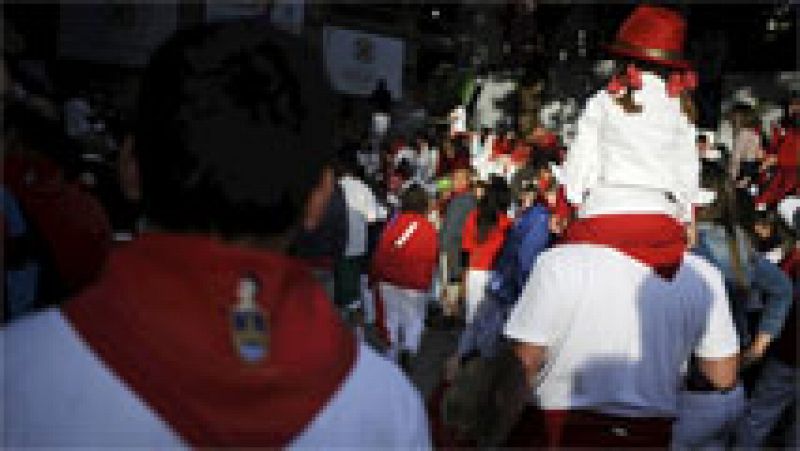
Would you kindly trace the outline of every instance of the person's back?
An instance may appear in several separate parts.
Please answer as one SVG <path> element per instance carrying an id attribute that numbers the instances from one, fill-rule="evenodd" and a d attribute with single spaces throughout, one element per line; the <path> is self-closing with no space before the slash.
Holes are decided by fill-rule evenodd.
<path id="1" fill-rule="evenodd" d="M 462 232 L 469 213 L 477 207 L 477 199 L 470 189 L 469 184 L 469 172 L 465 169 L 457 169 L 453 174 L 454 193 L 447 204 L 444 217 L 440 231 L 439 239 L 442 251 L 447 254 L 447 270 L 450 280 L 460 278 L 462 270 L 461 257 Z"/>
<path id="2" fill-rule="evenodd" d="M 155 52 L 142 79 L 132 146 L 121 156 L 123 189 L 130 197 L 140 199 L 149 230 L 114 250 L 98 282 L 62 307 L 22 320 L 2 331 L 6 358 L 1 382 L 8 391 L 2 402 L 5 415 L 3 446 L 150 447 L 312 447 L 419 448 L 428 446 L 427 420 L 419 395 L 398 369 L 361 344 L 341 321 L 321 286 L 314 280 L 309 263 L 286 255 L 297 232 L 313 230 L 320 224 L 336 182 L 331 166 L 330 92 L 317 58 L 302 50 L 302 41 L 253 21 L 206 25 L 178 32 Z"/>
<path id="3" fill-rule="evenodd" d="M 506 326 L 506 335 L 511 339 L 540 343 L 548 348 L 548 357 L 534 392 L 542 409 L 589 409 L 611 414 L 638 417 L 670 417 L 676 414 L 677 389 L 680 385 L 681 369 L 692 351 L 704 358 L 714 359 L 729 356 L 737 351 L 737 337 L 725 328 L 729 315 L 724 286 L 720 274 L 703 259 L 687 254 L 680 269 L 671 281 L 660 278 L 647 266 L 613 249 L 583 244 L 561 245 L 540 255 L 519 303 Z"/>
<path id="4" fill-rule="evenodd" d="M 309 446 L 426 447 L 427 427 L 418 393 L 397 369 L 345 330 L 305 262 L 261 251 L 248 251 L 198 238 L 154 233 L 138 239 L 113 253 L 105 278 L 85 294 L 70 301 L 65 310 L 49 310 L 11 325 L 2 334 L 7 347 L 3 383 L 10 389 L 2 402 L 6 416 L 5 446 L 97 446 L 170 447 L 203 444 L 253 446 L 280 443 L 301 448 Z M 270 303 L 268 367 L 242 367 L 232 349 L 227 315 L 220 316 L 236 298 L 236 286 L 243 265 L 264 284 L 262 291 Z M 197 301 L 209 307 L 199 311 Z"/>

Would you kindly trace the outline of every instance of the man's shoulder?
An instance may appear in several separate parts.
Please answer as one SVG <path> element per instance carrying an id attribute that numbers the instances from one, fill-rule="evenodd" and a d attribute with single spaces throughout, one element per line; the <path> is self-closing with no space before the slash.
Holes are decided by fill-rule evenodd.
<path id="1" fill-rule="evenodd" d="M 695 274 L 705 280 L 712 280 L 721 284 L 724 278 L 720 270 L 705 257 L 693 252 L 685 253 L 681 269 L 678 274 L 679 275 L 689 273 Z"/>
<path id="2" fill-rule="evenodd" d="M 396 366 L 362 343 L 359 347 L 359 355 L 355 366 L 336 394 L 293 445 L 298 448 L 326 446 L 367 447 L 373 448 L 396 447 L 429 447 L 427 418 L 422 400 L 418 392 Z"/>
<path id="3" fill-rule="evenodd" d="M 570 262 L 574 262 L 595 261 L 595 259 L 617 259 L 620 254 L 613 249 L 603 246 L 580 243 L 562 243 L 548 249 L 541 254 L 538 260 L 544 264 L 560 264 Z"/>

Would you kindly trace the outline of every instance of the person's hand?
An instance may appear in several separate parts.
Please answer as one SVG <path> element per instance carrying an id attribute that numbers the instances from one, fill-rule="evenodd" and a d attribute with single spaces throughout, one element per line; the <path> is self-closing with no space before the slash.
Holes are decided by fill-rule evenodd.
<path id="1" fill-rule="evenodd" d="M 760 361 L 765 354 L 772 337 L 763 332 L 758 334 L 749 347 L 743 351 L 740 357 L 740 368 L 746 368 Z"/>
<path id="2" fill-rule="evenodd" d="M 743 189 L 750 185 L 750 177 L 745 177 L 741 179 L 740 179 L 736 182 L 736 186 L 741 189 Z"/>

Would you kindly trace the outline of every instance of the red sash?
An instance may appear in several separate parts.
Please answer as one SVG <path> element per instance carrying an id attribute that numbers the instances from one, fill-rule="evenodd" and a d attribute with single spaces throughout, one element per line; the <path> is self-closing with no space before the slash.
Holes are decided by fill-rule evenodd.
<path id="1" fill-rule="evenodd" d="M 148 234 L 115 251 L 100 282 L 65 306 L 64 312 L 75 328 L 104 363 L 191 445 L 207 447 L 283 446 L 291 442 L 322 409 L 349 374 L 356 358 L 355 340 L 336 315 L 329 300 L 304 263 L 282 255 L 220 243 L 207 237 Z M 255 301 L 267 313 L 270 344 L 267 359 L 255 364 L 244 364 L 234 347 L 231 332 L 231 311 L 237 301 L 237 287 L 242 276 L 248 272 L 254 274 L 263 285 Z"/>
<path id="2" fill-rule="evenodd" d="M 676 220 L 666 215 L 656 214 L 616 214 L 593 217 L 577 220 L 571 223 L 564 234 L 564 243 L 575 243 L 594 244 L 613 248 L 650 267 L 663 278 L 672 279 L 680 267 L 687 244 L 684 229 Z"/>

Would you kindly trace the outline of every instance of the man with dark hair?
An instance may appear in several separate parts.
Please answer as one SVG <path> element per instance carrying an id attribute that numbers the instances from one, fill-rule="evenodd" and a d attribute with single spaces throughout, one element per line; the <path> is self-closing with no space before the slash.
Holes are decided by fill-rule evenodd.
<path id="1" fill-rule="evenodd" d="M 462 293 L 461 284 L 463 277 L 463 264 L 461 252 L 462 234 L 467 215 L 477 206 L 477 199 L 470 186 L 470 170 L 466 167 L 461 167 L 452 172 L 452 183 L 453 187 L 452 194 L 444 210 L 444 215 L 439 234 L 439 241 L 441 245 L 441 264 L 443 272 L 443 281 L 446 287 L 446 291 L 443 301 L 443 311 L 445 315 L 453 317 L 457 316 Z"/>
<path id="2" fill-rule="evenodd" d="M 287 256 L 285 250 L 297 230 L 317 227 L 335 182 L 329 166 L 330 129 L 329 94 L 319 62 L 298 39 L 256 22 L 230 22 L 180 31 L 155 52 L 143 78 L 133 146 L 122 155 L 128 167 L 121 175 L 129 195 L 140 195 L 150 230 L 113 253 L 99 282 L 59 310 L 53 309 L 17 323 L 3 333 L 8 347 L 4 376 L 6 424 L 5 446 L 274 447 L 426 447 L 429 443 L 426 417 L 418 395 L 397 369 L 356 340 L 342 324 L 305 262 Z"/>

